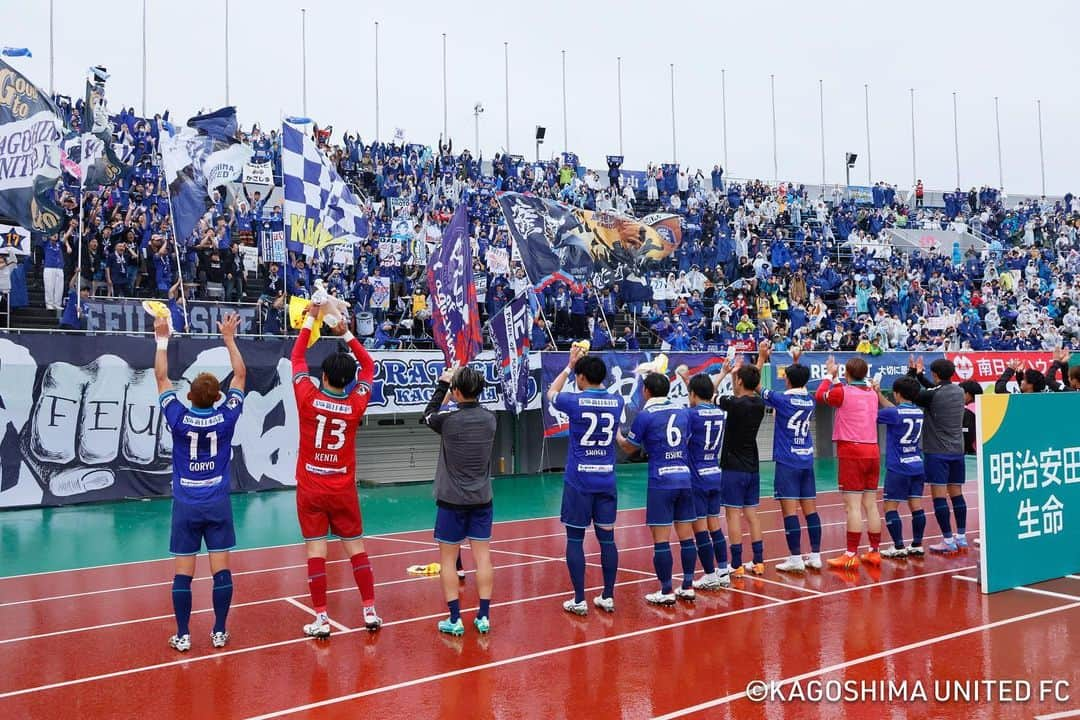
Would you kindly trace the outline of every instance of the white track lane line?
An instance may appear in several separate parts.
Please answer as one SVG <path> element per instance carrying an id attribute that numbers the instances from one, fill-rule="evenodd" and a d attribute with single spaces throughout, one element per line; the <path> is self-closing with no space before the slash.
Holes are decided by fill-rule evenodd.
<path id="1" fill-rule="evenodd" d="M 306 612 L 311 616 L 316 616 L 314 609 L 300 602 L 294 598 L 285 598 L 285 602 L 286 602 Z M 344 632 L 351 632 L 350 628 L 328 617 L 327 620 L 332 627 Z"/>
<path id="2" fill-rule="evenodd" d="M 770 682 L 774 685 L 785 685 L 809 679 L 864 663 L 885 658 L 919 648 L 1012 624 L 1064 611 L 1080 608 L 1080 602 L 1075 602 L 1070 604 L 1038 611 L 972 627 L 897 647 L 817 669 L 809 672 Z M 663 715 L 654 717 L 653 720 L 671 720 L 745 698 L 747 692 L 741 692 L 688 707 Z"/>
<path id="3" fill-rule="evenodd" d="M 917 580 L 970 569 L 977 566 L 971 565 L 912 575 L 871 584 L 847 587 L 817 595 L 808 595 L 786 600 L 777 600 L 770 604 L 737 610 L 644 629 L 591 641 L 560 647 L 455 671 L 379 688 L 317 704 L 313 707 L 384 692 L 444 678 L 559 653 L 569 650 L 704 622 L 765 608 L 827 598 L 867 589 Z M 243 654 L 309 641 L 311 638 L 296 638 L 180 660 L 172 661 L 26 688 L 0 694 L 0 699 L 35 693 L 57 688 L 78 685 L 160 669 L 219 659 L 226 656 Z M 533 598 L 522 598 L 517 602 L 529 602 Z"/>

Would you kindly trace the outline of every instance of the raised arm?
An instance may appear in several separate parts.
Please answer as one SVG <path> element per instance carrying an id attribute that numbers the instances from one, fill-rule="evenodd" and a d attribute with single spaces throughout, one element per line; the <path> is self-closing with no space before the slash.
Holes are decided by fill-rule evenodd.
<path id="1" fill-rule="evenodd" d="M 568 364 L 552 382 L 547 394 L 549 402 L 554 403 L 556 396 L 561 392 L 578 361 L 584 356 L 584 352 L 581 347 L 576 345 L 571 347 L 569 360 Z"/>
<path id="2" fill-rule="evenodd" d="M 871 386 L 877 394 L 878 398 L 879 408 L 891 408 L 896 406 L 887 398 L 881 389 L 880 382 L 873 379 L 869 382 Z"/>
<path id="3" fill-rule="evenodd" d="M 304 311 L 305 319 L 301 330 L 294 344 L 290 357 L 294 382 L 299 375 L 308 375 L 309 369 L 306 360 L 306 352 L 312 329 L 316 320 L 314 315 L 308 312 L 313 307 L 309 305 Z"/>
<path id="4" fill-rule="evenodd" d="M 761 371 L 766 363 L 769 362 L 771 356 L 772 344 L 767 340 L 762 340 L 759 346 L 757 359 L 755 364 L 759 371 Z"/>
<path id="5" fill-rule="evenodd" d="M 240 317 L 238 313 L 230 313 L 224 317 L 222 321 L 218 323 L 218 328 L 222 335 L 223 343 L 228 352 L 232 369 L 232 378 L 230 388 L 241 392 L 245 391 L 246 377 L 246 366 L 236 343 L 236 335 L 240 322 Z"/>
<path id="6" fill-rule="evenodd" d="M 827 404 L 832 407 L 838 408 L 842 405 L 844 397 L 844 387 L 840 384 L 836 382 L 838 375 L 839 369 L 833 356 L 829 356 L 826 365 L 826 376 L 822 381 L 815 394 L 815 398 L 817 402 Z"/>
<path id="7" fill-rule="evenodd" d="M 442 419 L 446 416 L 441 414 L 441 408 L 445 403 L 453 377 L 454 369 L 448 367 L 443 371 L 438 380 L 436 388 L 423 414 L 423 422 L 436 432 L 441 434 Z"/>
<path id="8" fill-rule="evenodd" d="M 154 366 L 154 372 L 158 393 L 161 394 L 173 389 L 173 385 L 168 376 L 168 368 L 167 351 L 170 333 L 169 324 L 167 318 L 157 317 L 154 324 L 156 347 Z"/>

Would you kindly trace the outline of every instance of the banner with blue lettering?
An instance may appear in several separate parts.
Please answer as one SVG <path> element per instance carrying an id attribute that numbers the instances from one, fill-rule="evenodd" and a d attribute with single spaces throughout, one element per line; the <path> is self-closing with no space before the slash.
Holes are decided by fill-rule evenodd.
<path id="1" fill-rule="evenodd" d="M 15 219 L 20 226 L 44 233 L 53 233 L 60 229 L 63 214 L 53 201 L 52 194 L 61 175 L 60 143 L 63 124 L 60 113 L 51 100 L 23 75 L 5 62 L 0 60 L 0 141 L 0 215 Z"/>
<path id="2" fill-rule="evenodd" d="M 504 405 L 508 411 L 518 414 L 528 403 L 529 371 L 528 353 L 530 345 L 530 332 L 532 324 L 532 316 L 530 311 L 529 294 L 520 294 L 490 319 L 488 327 L 502 373 L 500 383 Z"/>
<path id="3" fill-rule="evenodd" d="M 441 245 L 432 253 L 426 272 L 428 287 L 432 301 L 432 331 L 435 342 L 442 351 L 448 365 L 457 367 L 467 364 L 481 351 L 482 337 L 477 298 L 477 289 L 473 281 L 471 241 L 468 232 L 468 212 L 466 204 L 460 204 L 443 233 Z"/>
<path id="4" fill-rule="evenodd" d="M 880 355 L 861 355 L 866 361 L 869 367 L 868 377 L 880 377 L 882 388 L 889 392 L 894 381 L 907 373 L 910 353 L 887 352 Z M 826 375 L 825 366 L 830 353 L 807 352 L 800 355 L 800 363 L 809 367 L 812 376 L 806 387 L 813 393 Z M 785 388 L 784 369 L 793 362 L 789 353 L 773 352 L 771 360 L 773 387 L 780 389 Z M 857 355 L 854 353 L 838 353 L 833 355 L 840 367 L 840 379 L 844 378 L 844 363 L 850 358 Z M 918 353 L 924 360 L 927 367 L 935 359 L 944 357 L 944 353 Z"/>

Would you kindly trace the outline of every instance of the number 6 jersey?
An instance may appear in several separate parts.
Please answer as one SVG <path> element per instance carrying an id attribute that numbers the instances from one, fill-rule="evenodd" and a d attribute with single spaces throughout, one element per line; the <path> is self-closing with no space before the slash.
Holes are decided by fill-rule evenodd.
<path id="1" fill-rule="evenodd" d="M 349 341 L 349 347 L 359 364 L 358 380 L 351 391 L 339 394 L 320 387 L 309 374 L 305 356 L 310 330 L 304 327 L 298 336 L 291 355 L 294 391 L 299 417 L 299 443 L 296 472 L 298 488 L 320 492 L 332 493 L 355 488 L 355 439 L 359 423 L 368 405 L 374 373 L 374 361 L 355 337 Z"/>

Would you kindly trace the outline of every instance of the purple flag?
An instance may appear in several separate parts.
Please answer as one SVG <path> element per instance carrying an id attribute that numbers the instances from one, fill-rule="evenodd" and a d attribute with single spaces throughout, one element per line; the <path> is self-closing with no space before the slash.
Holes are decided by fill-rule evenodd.
<path id="1" fill-rule="evenodd" d="M 473 281 L 471 240 L 468 235 L 468 222 L 466 205 L 460 204 L 443 234 L 441 246 L 434 251 L 427 266 L 427 282 L 432 303 L 432 324 L 434 340 L 443 352 L 448 367 L 461 367 L 474 359 L 481 349 L 482 339 L 476 289 Z"/>
<path id="2" fill-rule="evenodd" d="M 489 333 L 497 353 L 502 371 L 500 384 L 506 410 L 517 414 L 524 410 L 529 398 L 529 356 L 531 319 L 528 295 L 518 295 L 498 313 L 491 318 L 489 325 Z"/>

